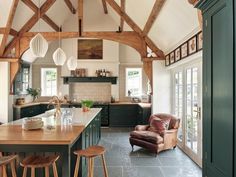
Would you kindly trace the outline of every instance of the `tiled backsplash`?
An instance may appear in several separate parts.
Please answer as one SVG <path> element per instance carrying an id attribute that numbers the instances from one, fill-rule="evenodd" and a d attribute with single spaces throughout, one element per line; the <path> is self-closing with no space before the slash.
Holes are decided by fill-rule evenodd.
<path id="1" fill-rule="evenodd" d="M 69 92 L 70 98 L 71 100 L 79 102 L 84 99 L 89 99 L 94 101 L 109 102 L 111 101 L 111 84 L 109 83 L 74 83 L 69 85 Z"/>

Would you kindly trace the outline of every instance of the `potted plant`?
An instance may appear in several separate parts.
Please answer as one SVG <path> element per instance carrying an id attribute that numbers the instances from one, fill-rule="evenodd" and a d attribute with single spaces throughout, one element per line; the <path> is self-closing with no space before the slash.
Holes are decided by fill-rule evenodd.
<path id="1" fill-rule="evenodd" d="M 33 89 L 35 88 L 28 88 L 27 90 L 29 95 L 30 94 L 33 98 L 33 102 L 38 98 L 41 90 L 39 88 Z"/>
<path id="2" fill-rule="evenodd" d="M 93 101 L 91 100 L 81 100 L 81 103 L 83 112 L 85 112 L 89 111 L 92 106 L 93 106 Z"/>

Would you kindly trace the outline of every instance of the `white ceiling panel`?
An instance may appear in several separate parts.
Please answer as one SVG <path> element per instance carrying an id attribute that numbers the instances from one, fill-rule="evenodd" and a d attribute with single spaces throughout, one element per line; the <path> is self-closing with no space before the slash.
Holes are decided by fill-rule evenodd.
<path id="1" fill-rule="evenodd" d="M 57 0 L 53 5 L 48 11 L 46 14 L 59 26 L 61 26 L 64 22 L 68 16 L 68 15 L 72 14 L 71 13 L 69 9 L 66 5 L 64 1 L 65 0 Z"/>
<path id="2" fill-rule="evenodd" d="M 6 27 L 7 22 L 11 7 L 12 3 L 13 0 L 0 0 L 0 27 Z"/>
<path id="3" fill-rule="evenodd" d="M 151 11 L 156 0 L 127 0 L 126 3 L 126 12 L 137 25 L 142 29 L 143 29 L 151 12 Z M 176 1 L 178 0 L 173 0 Z"/>
<path id="4" fill-rule="evenodd" d="M 34 15 L 34 14 L 35 13 L 22 2 L 20 0 L 16 11 L 15 17 L 13 21 L 13 26 L 12 24 L 13 29 L 17 30 L 18 31 L 22 28 L 27 21 Z"/>
<path id="5" fill-rule="evenodd" d="M 199 27 L 198 19 L 197 14 L 197 9 L 196 9 L 186 1 L 168 0 L 165 4 L 162 10 L 152 28 L 149 33 L 149 36 L 154 42 L 158 46 L 165 52 L 172 48 L 198 27 Z"/>

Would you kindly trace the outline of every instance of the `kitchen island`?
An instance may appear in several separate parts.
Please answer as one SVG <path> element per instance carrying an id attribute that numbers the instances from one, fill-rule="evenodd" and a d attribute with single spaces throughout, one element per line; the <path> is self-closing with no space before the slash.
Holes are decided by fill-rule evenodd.
<path id="1" fill-rule="evenodd" d="M 22 129 L 22 120 L 14 121 L 0 126 L 0 151 L 6 154 L 11 153 L 9 154 L 15 153 L 19 155 L 20 161 L 29 154 L 37 154 L 41 155 L 48 154 L 57 154 L 61 156 L 57 163 L 59 176 L 62 177 L 71 177 L 73 176 L 76 157 L 73 153 L 74 150 L 87 148 L 89 146 L 97 144 L 100 138 L 101 134 L 101 108 L 94 108 L 87 112 L 82 112 L 82 108 L 73 108 L 73 116 L 71 124 L 63 124 L 60 117 L 56 119 L 49 113 L 45 113 L 38 116 L 43 118 L 44 126 L 41 130 L 27 131 Z M 80 176 L 86 176 L 87 172 L 86 163 L 85 159 L 82 159 L 80 170 Z M 22 174 L 22 168 L 18 166 L 17 170 L 20 177 Z M 40 175 L 38 176 L 43 176 L 44 172 L 40 170 L 36 172 Z"/>

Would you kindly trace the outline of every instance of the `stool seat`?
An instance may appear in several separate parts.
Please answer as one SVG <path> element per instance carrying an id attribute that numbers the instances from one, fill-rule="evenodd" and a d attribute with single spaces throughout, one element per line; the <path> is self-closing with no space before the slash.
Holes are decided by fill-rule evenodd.
<path id="1" fill-rule="evenodd" d="M 0 157 L 0 166 L 5 165 L 9 163 L 17 158 L 17 155 L 12 155 L 8 156 L 4 156 Z"/>
<path id="2" fill-rule="evenodd" d="M 29 156 L 24 159 L 20 164 L 22 167 L 27 167 L 42 168 L 48 166 L 49 166 L 58 160 L 59 156 L 57 155 L 46 156 L 32 155 L 33 156 Z"/>
<path id="3" fill-rule="evenodd" d="M 74 151 L 74 154 L 85 157 L 89 158 L 90 157 L 94 157 L 104 154 L 106 150 L 105 149 L 104 147 L 100 146 L 91 146 L 87 148 L 88 149 Z"/>
<path id="4" fill-rule="evenodd" d="M 80 164 L 80 157 L 84 157 L 88 159 L 88 177 L 93 177 L 94 175 L 94 158 L 98 156 L 101 156 L 103 167 L 103 169 L 105 177 L 108 177 L 108 174 L 105 159 L 104 155 L 105 151 L 106 151 L 104 147 L 100 146 L 91 146 L 87 148 L 86 149 L 74 151 L 74 154 L 77 155 L 76 165 L 75 166 L 74 177 L 78 177 L 79 168 Z"/>

